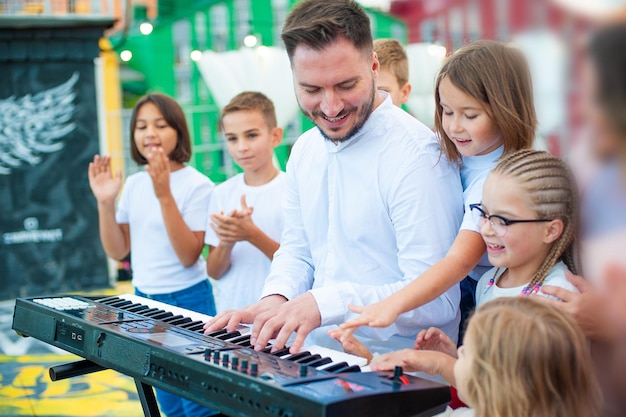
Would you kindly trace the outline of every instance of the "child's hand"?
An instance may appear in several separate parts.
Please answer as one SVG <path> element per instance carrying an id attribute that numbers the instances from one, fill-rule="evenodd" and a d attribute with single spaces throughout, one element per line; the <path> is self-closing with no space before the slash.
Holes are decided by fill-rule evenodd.
<path id="1" fill-rule="evenodd" d="M 394 323 L 398 317 L 399 313 L 395 311 L 395 306 L 387 299 L 386 299 L 376 303 L 366 306 L 360 306 L 348 305 L 348 308 L 353 312 L 358 313 L 361 315 L 340 325 L 341 329 L 354 329 L 361 326 L 380 327 L 386 327 Z"/>
<path id="2" fill-rule="evenodd" d="M 116 198 L 121 188 L 122 182 L 122 175 L 121 170 L 118 170 L 114 176 L 111 170 L 111 162 L 109 156 L 103 156 L 95 155 L 93 162 L 89 163 L 88 173 L 89 185 L 97 201 L 104 204 L 114 204 Z"/>
<path id="3" fill-rule="evenodd" d="M 444 353 L 453 357 L 457 357 L 457 345 L 452 341 L 448 335 L 438 328 L 432 327 L 427 330 L 423 330 L 418 334 L 414 345 L 414 349 L 419 350 L 436 351 Z"/>
<path id="4" fill-rule="evenodd" d="M 165 154 L 164 150 L 160 147 L 158 147 L 147 155 L 148 164 L 145 169 L 151 177 L 156 197 L 160 200 L 160 199 L 171 195 L 170 188 L 170 166 L 168 158 Z"/>
<path id="5" fill-rule="evenodd" d="M 211 227 L 214 230 L 220 241 L 226 244 L 233 244 L 240 241 L 249 241 L 254 233 L 258 233 L 259 230 L 252 220 L 251 216 L 253 212 L 253 208 L 247 206 L 245 200 L 245 195 L 241 197 L 242 205 L 242 211 L 235 210 L 228 215 L 221 213 L 211 215 L 212 222 Z"/>
<path id="6" fill-rule="evenodd" d="M 372 360 L 373 356 L 366 346 L 357 339 L 353 334 L 353 330 L 351 329 L 346 330 L 339 328 L 328 331 L 328 335 L 342 344 L 342 347 L 345 352 L 354 355 L 367 359 L 368 363 Z"/>
<path id="7" fill-rule="evenodd" d="M 443 354 L 439 352 L 429 351 L 418 351 L 410 349 L 405 349 L 399 351 L 391 352 L 380 356 L 374 359 L 370 366 L 373 371 L 392 371 L 397 366 L 401 366 L 405 372 L 425 372 L 431 375 L 437 375 L 440 371 L 442 362 L 441 361 Z"/>

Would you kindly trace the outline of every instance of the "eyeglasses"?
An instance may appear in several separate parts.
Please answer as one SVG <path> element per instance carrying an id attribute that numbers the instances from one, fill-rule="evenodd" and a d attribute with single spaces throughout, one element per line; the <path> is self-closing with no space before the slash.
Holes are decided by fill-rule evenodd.
<path id="1" fill-rule="evenodd" d="M 470 204 L 470 208 L 474 220 L 478 227 L 482 228 L 484 224 L 488 221 L 492 230 L 497 237 L 503 237 L 506 233 L 510 225 L 518 223 L 529 223 L 548 222 L 553 220 L 551 219 L 543 219 L 521 220 L 510 220 L 498 215 L 489 215 L 482 209 L 481 204 Z"/>

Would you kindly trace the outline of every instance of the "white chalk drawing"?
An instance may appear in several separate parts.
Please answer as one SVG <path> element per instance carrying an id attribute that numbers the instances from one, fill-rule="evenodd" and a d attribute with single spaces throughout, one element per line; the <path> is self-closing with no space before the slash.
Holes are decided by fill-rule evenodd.
<path id="1" fill-rule="evenodd" d="M 79 73 L 75 71 L 68 80 L 59 86 L 34 94 L 30 94 L 17 98 L 13 96 L 0 100 L 0 175 L 10 175 L 13 169 L 26 165 L 36 166 L 42 162 L 42 156 L 61 150 L 64 146 L 62 139 L 76 128 L 76 124 L 72 120 L 75 107 L 74 101 L 76 96 L 74 92 L 74 87 L 79 77 Z"/>

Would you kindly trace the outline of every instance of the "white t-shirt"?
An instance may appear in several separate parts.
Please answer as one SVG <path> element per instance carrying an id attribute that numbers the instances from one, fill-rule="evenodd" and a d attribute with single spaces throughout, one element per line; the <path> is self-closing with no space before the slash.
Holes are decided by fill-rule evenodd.
<path id="1" fill-rule="evenodd" d="M 436 415 L 435 417 L 474 417 L 475 414 L 473 409 L 467 408 L 463 408 L 453 409 L 449 407 L 447 407 L 445 411 L 441 413 Z"/>
<path id="2" fill-rule="evenodd" d="M 151 177 L 145 172 L 140 172 L 127 177 L 117 209 L 116 219 L 119 224 L 129 224 L 130 231 L 131 261 L 133 273 L 133 285 L 142 292 L 148 294 L 162 294 L 176 292 L 196 284 L 206 279 L 205 262 L 201 256 L 193 266 L 187 268 L 183 267 L 170 242 L 163 219 L 160 205 L 154 191 Z M 210 195 L 215 185 L 210 180 L 192 167 L 187 166 L 170 174 L 170 188 L 181 215 L 191 231 L 205 231 Z"/>
<path id="3" fill-rule="evenodd" d="M 488 286 L 489 281 L 493 278 L 496 268 L 493 268 L 483 275 L 478 282 L 476 292 L 476 304 L 480 305 L 497 298 L 506 297 L 513 297 L 520 296 L 521 292 L 527 284 L 518 287 L 508 288 L 502 288 L 497 285 L 497 277 L 493 286 Z M 558 262 L 551 270 L 545 279 L 543 285 L 549 285 L 559 287 L 575 293 L 579 292 L 574 285 L 567 280 L 565 274 L 568 270 L 567 266 L 562 262 Z M 537 294 L 550 298 L 555 298 L 545 294 L 540 290 Z"/>
<path id="4" fill-rule="evenodd" d="M 221 212 L 228 213 L 235 209 L 241 210 L 240 197 L 245 193 L 247 206 L 254 208 L 252 220 L 267 236 L 276 241 L 280 241 L 283 225 L 282 205 L 285 192 L 285 174 L 281 171 L 277 177 L 268 183 L 260 186 L 250 186 L 245 183 L 243 174 L 238 175 L 217 186 L 212 195 L 208 213 L 211 214 Z M 249 242 L 245 241 L 235 243 L 231 255 L 231 265 L 228 271 L 214 285 L 217 312 L 232 309 L 238 309 L 258 301 L 262 291 L 265 279 L 269 272 L 271 261 L 256 247 Z M 216 247 L 220 242 L 210 225 L 212 219 L 208 215 L 205 239 L 206 244 Z"/>
<path id="5" fill-rule="evenodd" d="M 498 159 L 503 155 L 503 145 L 488 154 L 462 158 L 462 164 L 460 172 L 463 189 L 464 211 L 463 219 L 460 230 L 468 230 L 480 233 L 479 229 L 473 218 L 469 205 L 472 204 L 481 203 L 484 184 L 486 179 L 491 171 L 496 165 Z M 485 253 L 475 268 L 470 272 L 469 276 L 474 279 L 477 280 L 492 267 L 488 260 L 487 253 Z"/>

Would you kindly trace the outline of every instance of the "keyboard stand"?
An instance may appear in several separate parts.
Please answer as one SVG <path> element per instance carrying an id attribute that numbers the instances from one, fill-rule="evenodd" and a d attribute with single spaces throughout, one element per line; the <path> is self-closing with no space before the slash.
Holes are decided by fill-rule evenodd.
<path id="1" fill-rule="evenodd" d="M 52 381 L 57 381 L 73 377 L 85 375 L 96 372 L 107 370 L 108 368 L 103 367 L 88 360 L 82 360 L 75 362 L 54 366 L 49 369 L 49 374 Z M 160 417 L 159 409 L 152 386 L 142 382 L 138 379 L 134 378 L 135 383 L 140 401 L 145 417 Z"/>

